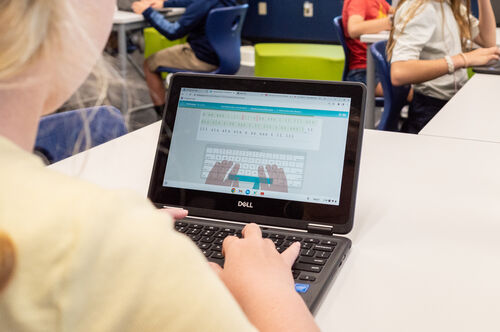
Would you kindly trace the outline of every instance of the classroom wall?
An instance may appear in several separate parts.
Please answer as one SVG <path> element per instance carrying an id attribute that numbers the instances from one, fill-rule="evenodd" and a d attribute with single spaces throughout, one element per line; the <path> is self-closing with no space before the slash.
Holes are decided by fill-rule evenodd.
<path id="1" fill-rule="evenodd" d="M 253 42 L 270 42 L 274 41 L 295 42 L 338 43 L 335 31 L 334 32 L 332 21 L 335 16 L 341 15 L 343 3 L 343 0 L 248 0 L 249 7 L 246 20 L 243 28 L 242 35 L 243 39 Z M 304 3 L 308 2 L 312 4 L 312 17 L 304 17 Z M 477 6 L 477 0 L 471 0 L 473 14 L 477 16 L 478 11 Z M 261 3 L 261 11 L 266 6 L 266 15 L 259 15 L 259 3 Z"/>

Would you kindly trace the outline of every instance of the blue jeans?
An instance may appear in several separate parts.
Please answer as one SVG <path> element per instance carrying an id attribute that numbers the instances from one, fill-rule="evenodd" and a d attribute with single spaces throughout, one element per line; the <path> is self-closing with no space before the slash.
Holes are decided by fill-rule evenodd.
<path id="1" fill-rule="evenodd" d="M 366 69 L 354 69 L 349 71 L 346 77 L 346 81 L 360 82 L 365 84 L 366 86 L 366 80 L 367 76 Z M 375 86 L 377 86 L 380 81 L 380 80 L 377 73 L 375 71 Z"/>

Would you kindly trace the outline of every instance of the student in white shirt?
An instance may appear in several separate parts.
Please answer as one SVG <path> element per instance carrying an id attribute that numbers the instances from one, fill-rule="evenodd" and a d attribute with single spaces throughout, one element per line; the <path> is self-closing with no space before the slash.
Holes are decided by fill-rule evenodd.
<path id="1" fill-rule="evenodd" d="M 134 193 L 108 190 L 48 169 L 32 152 L 40 117 L 57 109 L 82 83 L 99 56 L 110 32 L 115 2 L 110 0 L 0 0 L 0 279 L 0 331 L 256 331 L 314 331 L 318 329 L 304 302 L 295 290 L 290 268 L 301 249 L 296 243 L 280 255 L 270 240 L 263 240 L 258 226 L 251 224 L 244 229 L 244 238 L 228 237 L 223 245 L 226 260 L 224 270 L 217 266 L 212 270 L 202 254 L 188 238 L 174 231 L 171 216 L 154 208 L 145 198 Z M 186 213 L 176 211 L 181 218 Z"/>
<path id="2" fill-rule="evenodd" d="M 414 84 L 414 97 L 410 105 L 408 118 L 403 125 L 402 131 L 412 133 L 418 133 L 446 103 L 466 82 L 468 78 L 466 68 L 471 66 L 482 65 L 499 59 L 500 51 L 495 45 L 496 41 L 496 23 L 490 0 L 478 0 L 479 10 L 479 20 L 470 14 L 470 1 L 466 7 L 461 0 L 401 0 L 396 10 L 393 27 L 388 44 L 387 51 L 388 56 L 391 60 L 391 80 L 394 85 Z M 481 48 L 471 51 L 473 43 L 478 44 Z"/>

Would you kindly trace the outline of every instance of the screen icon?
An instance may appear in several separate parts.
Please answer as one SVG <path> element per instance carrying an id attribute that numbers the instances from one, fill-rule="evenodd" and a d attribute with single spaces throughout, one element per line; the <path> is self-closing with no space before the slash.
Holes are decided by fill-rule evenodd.
<path id="1" fill-rule="evenodd" d="M 250 190 L 248 188 L 245 192 L 245 194 L 249 195 L 250 194 Z"/>

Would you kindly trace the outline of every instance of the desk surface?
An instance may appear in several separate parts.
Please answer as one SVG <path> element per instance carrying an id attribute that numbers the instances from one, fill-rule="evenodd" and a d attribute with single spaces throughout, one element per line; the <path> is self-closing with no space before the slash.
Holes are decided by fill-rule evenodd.
<path id="1" fill-rule="evenodd" d="M 500 75 L 495 75 L 475 74 L 467 83 L 440 111 L 423 129 L 420 133 L 422 135 L 430 135 L 496 142 L 500 142 Z"/>
<path id="2" fill-rule="evenodd" d="M 353 242 L 351 253 L 315 317 L 323 331 L 498 331 L 500 327 L 498 316 L 500 309 L 500 221 L 500 144 L 366 130 L 365 134 L 354 228 L 349 235 Z M 127 188 L 146 195 L 160 123 L 156 123 L 51 166 L 51 168 L 86 179 L 109 188 Z"/>
<path id="3" fill-rule="evenodd" d="M 361 42 L 370 44 L 383 40 L 388 40 L 389 36 L 389 31 L 383 31 L 378 33 L 372 34 L 364 34 L 360 36 L 360 40 Z M 500 46 L 500 28 L 496 28 L 496 44 Z"/>
<path id="4" fill-rule="evenodd" d="M 144 17 L 142 15 L 131 12 L 123 11 L 115 11 L 113 19 L 113 24 L 126 24 L 140 22 L 144 21 Z M 175 16 L 183 14 L 185 12 L 185 8 L 168 8 L 168 11 L 166 12 L 166 16 Z"/>

